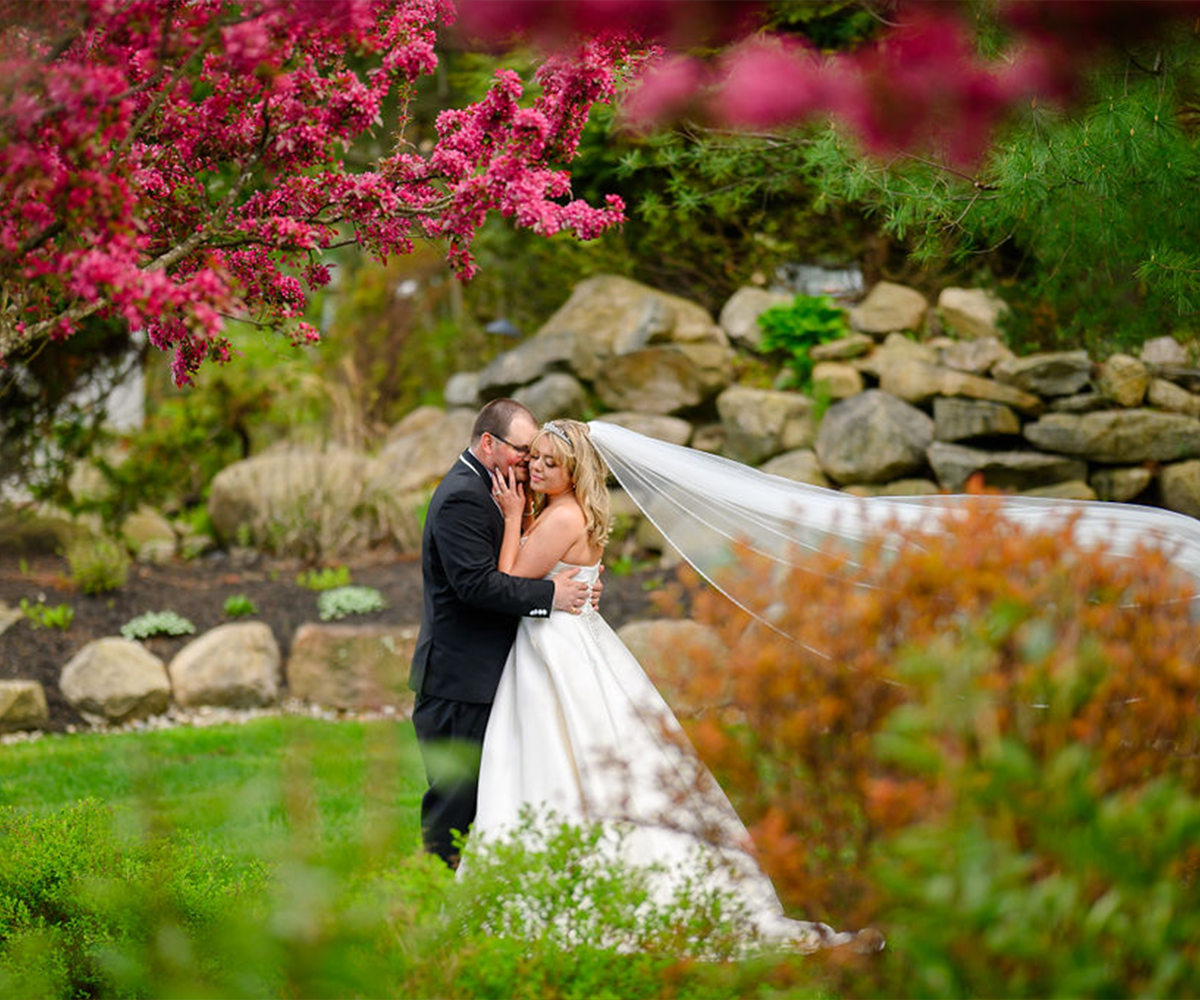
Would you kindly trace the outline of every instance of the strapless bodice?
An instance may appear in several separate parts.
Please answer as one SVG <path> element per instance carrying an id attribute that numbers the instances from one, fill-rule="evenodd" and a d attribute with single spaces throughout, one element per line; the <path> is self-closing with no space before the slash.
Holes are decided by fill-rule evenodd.
<path id="1" fill-rule="evenodd" d="M 567 563 L 559 560 L 544 578 L 549 579 L 566 569 L 578 569 L 575 579 L 588 583 L 595 583 L 599 577 L 601 563 L 598 562 L 590 566 L 581 566 L 577 564 Z"/>

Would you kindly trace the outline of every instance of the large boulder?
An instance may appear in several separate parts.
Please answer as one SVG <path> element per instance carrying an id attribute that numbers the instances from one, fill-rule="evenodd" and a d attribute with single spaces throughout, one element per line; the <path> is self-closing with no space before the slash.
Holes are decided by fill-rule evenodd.
<path id="1" fill-rule="evenodd" d="M 596 377 L 595 390 L 601 401 L 611 409 L 667 414 L 690 409 L 709 399 L 730 383 L 732 376 L 733 353 L 730 348 L 714 344 L 675 344 L 667 346 L 650 347 L 610 357 Z"/>
<path id="2" fill-rule="evenodd" d="M 812 400 L 798 393 L 738 386 L 732 386 L 717 398 L 717 407 L 725 434 L 725 452 L 732 458 L 750 464 L 757 464 L 767 458 L 785 451 L 811 446 L 813 442 Z"/>
<path id="3" fill-rule="evenodd" d="M 885 365 L 880 372 L 880 389 L 911 404 L 924 404 L 938 396 L 983 400 L 1002 404 L 1027 414 L 1040 412 L 1044 407 L 1042 400 L 1029 392 L 985 378 L 915 360 L 902 359 Z"/>
<path id="4" fill-rule="evenodd" d="M 39 682 L 32 680 L 0 680 L 0 733 L 45 728 L 49 722 L 48 707 L 44 689 Z"/>
<path id="5" fill-rule="evenodd" d="M 617 636 L 631 652 L 677 714 L 686 716 L 696 714 L 709 706 L 691 699 L 685 700 L 681 693 L 687 678 L 703 665 L 724 662 L 730 653 L 716 628 L 698 622 L 659 619 L 628 623 L 619 630 Z M 723 700 L 724 692 L 714 692 L 710 702 L 717 703 Z"/>
<path id="6" fill-rule="evenodd" d="M 814 451 L 808 448 L 802 448 L 780 454 L 769 460 L 760 467 L 760 471 L 794 481 L 822 487 L 830 487 L 830 482 L 822 469 Z"/>
<path id="7" fill-rule="evenodd" d="M 107 637 L 88 643 L 63 667 L 58 685 L 66 701 L 79 713 L 116 723 L 160 714 L 167 709 L 171 695 L 170 682 L 162 661 L 136 642 L 117 637 Z"/>
<path id="8" fill-rule="evenodd" d="M 126 518 L 120 529 L 121 537 L 134 554 L 138 561 L 159 565 L 170 560 L 176 549 L 176 534 L 170 522 L 159 512 L 143 505 Z"/>
<path id="9" fill-rule="evenodd" d="M 461 451 L 468 445 L 476 414 L 468 409 L 442 410 L 421 408 L 392 430 L 389 440 L 376 457 L 376 468 L 372 470 L 372 485 L 381 490 L 404 492 L 432 484 L 442 477 Z M 419 423 L 412 421 L 419 412 L 422 416 Z"/>
<path id="10" fill-rule="evenodd" d="M 1092 412 L 1084 415 L 1049 413 L 1024 428 L 1025 438 L 1039 448 L 1103 463 L 1128 464 L 1146 461 L 1176 461 L 1200 456 L 1200 420 L 1186 415 L 1142 409 Z"/>
<path id="11" fill-rule="evenodd" d="M 789 293 L 772 291 L 751 286 L 743 286 L 734 293 L 721 309 L 719 324 L 731 341 L 744 348 L 758 350 L 761 344 L 762 332 L 757 319 L 766 310 L 777 306 L 790 304 L 796 297 Z"/>
<path id="12" fill-rule="evenodd" d="M 533 383 L 516 390 L 512 396 L 531 410 L 540 422 L 565 417 L 578 418 L 587 405 L 587 394 L 581 383 L 571 375 L 564 372 L 552 372 Z"/>
<path id="13" fill-rule="evenodd" d="M 548 319 L 533 340 L 556 336 L 571 344 L 570 369 L 584 381 L 593 381 L 599 376 L 610 358 L 660 344 L 703 344 L 728 347 L 728 337 L 701 305 L 676 296 L 667 294 L 627 278 L 613 275 L 598 275 L 577 284 L 568 300 Z M 552 369 L 546 368 L 524 379 L 522 385 Z"/>
<path id="14" fill-rule="evenodd" d="M 1189 460 L 1162 466 L 1160 473 L 1160 486 L 1163 505 L 1167 508 L 1200 519 L 1200 460 Z"/>
<path id="15" fill-rule="evenodd" d="M 1187 349 L 1172 336 L 1160 336 L 1148 340 L 1143 343 L 1140 353 L 1140 358 L 1144 363 L 1162 366 L 1186 366 L 1189 360 Z"/>
<path id="16" fill-rule="evenodd" d="M 376 485 L 378 473 L 374 462 L 359 453 L 332 447 L 325 450 L 296 448 L 274 451 L 234 463 L 221 471 L 213 480 L 207 507 L 217 537 L 227 544 L 255 544 L 283 554 L 305 557 L 334 555 L 367 547 L 383 535 L 376 507 L 380 491 L 391 492 L 396 488 L 388 484 Z"/>
<path id="17" fill-rule="evenodd" d="M 680 418 L 659 414 L 652 414 L 627 411 L 619 411 L 602 415 L 599 420 L 631 430 L 648 437 L 678 445 L 686 445 L 693 434 L 691 424 Z"/>
<path id="18" fill-rule="evenodd" d="M 1086 480 L 1087 468 L 1084 462 L 1059 455 L 1017 450 L 1005 451 L 984 450 L 938 440 L 928 448 L 928 461 L 942 486 L 952 492 L 960 492 L 974 473 L 982 473 L 986 486 L 1007 490 L 1027 490 L 1069 481 Z"/>
<path id="19" fill-rule="evenodd" d="M 1119 406 L 1128 408 L 1140 406 L 1145 398 L 1150 381 L 1150 376 L 1146 366 L 1143 362 L 1127 354 L 1116 353 L 1104 361 L 1099 367 L 1096 380 L 1096 387 L 1100 394 Z"/>
<path id="20" fill-rule="evenodd" d="M 493 359 L 478 375 L 477 397 L 484 400 L 510 395 L 515 388 L 532 382 L 553 371 L 563 371 L 568 368 L 575 349 L 575 334 L 569 330 L 540 333 Z"/>
<path id="21" fill-rule="evenodd" d="M 814 365 L 811 376 L 814 389 L 827 393 L 829 399 L 840 400 L 862 392 L 865 386 L 861 373 L 855 368 L 847 364 L 825 361 Z"/>
<path id="22" fill-rule="evenodd" d="M 816 453 L 822 467 L 831 478 L 841 483 L 876 483 L 900 478 L 925 467 L 925 452 L 934 437 L 934 422 L 928 415 L 887 393 L 877 390 L 870 390 L 830 406 L 824 417 L 816 438 Z"/>
<path id="23" fill-rule="evenodd" d="M 168 668 L 176 702 L 183 707 L 214 706 L 236 708 L 250 708 L 268 705 L 276 702 L 279 687 L 280 651 L 270 627 L 263 622 L 244 622 L 222 625 L 210 630 L 184 646 L 171 661 Z"/>
<path id="24" fill-rule="evenodd" d="M 1012 351 L 996 337 L 981 337 L 977 339 L 953 341 L 941 350 L 941 361 L 946 367 L 976 375 L 985 375 L 997 364 L 1015 357 Z"/>
<path id="25" fill-rule="evenodd" d="M 911 479 L 898 479 L 887 483 L 867 484 L 852 484 L 842 487 L 842 492 L 862 497 L 878 497 L 923 496 L 936 495 L 942 492 L 938 484 L 922 477 Z"/>
<path id="26" fill-rule="evenodd" d="M 1001 361 L 992 368 L 991 373 L 995 379 L 1025 391 L 1046 397 L 1067 396 L 1077 393 L 1090 384 L 1093 365 L 1085 350 L 1060 352 L 1044 352 Z"/>
<path id="27" fill-rule="evenodd" d="M 914 340 L 900 333 L 892 333 L 887 336 L 879 347 L 868 355 L 855 359 L 851 363 L 860 371 L 880 380 L 886 370 L 893 366 L 911 361 L 918 361 L 932 366 L 938 363 L 938 353 L 931 345 Z"/>
<path id="28" fill-rule="evenodd" d="M 938 440 L 951 442 L 979 438 L 1021 435 L 1021 422 L 1017 415 L 1010 407 L 995 402 L 951 397 L 936 397 L 934 401 L 935 436 Z"/>
<path id="29" fill-rule="evenodd" d="M 1008 311 L 1007 304 L 995 294 L 986 290 L 949 287 L 943 289 L 938 297 L 937 308 L 943 327 L 961 337 L 968 338 L 998 338 L 1001 320 Z"/>
<path id="30" fill-rule="evenodd" d="M 479 388 L 480 378 L 478 372 L 460 372 L 453 375 L 448 379 L 443 391 L 443 397 L 447 407 L 459 407 L 473 409 L 480 405 Z"/>
<path id="31" fill-rule="evenodd" d="M 928 308 L 928 301 L 921 293 L 909 287 L 885 281 L 881 281 L 874 286 L 862 302 L 850 310 L 850 325 L 857 331 L 876 335 L 905 330 L 918 331 L 922 329 Z"/>
<path id="32" fill-rule="evenodd" d="M 1153 472 L 1149 467 L 1140 466 L 1123 466 L 1101 467 L 1094 469 L 1088 479 L 1089 484 L 1099 499 L 1114 502 L 1127 502 L 1140 495 L 1149 485 L 1153 478 Z"/>
<path id="33" fill-rule="evenodd" d="M 1154 378 L 1149 383 L 1146 398 L 1151 405 L 1163 410 L 1195 416 L 1200 416 L 1200 395 L 1190 392 L 1170 381 L 1160 378 Z"/>
<path id="34" fill-rule="evenodd" d="M 1068 396 L 1055 397 L 1049 401 L 1049 409 L 1053 412 L 1080 414 L 1095 412 L 1101 410 L 1111 409 L 1111 401 L 1098 391 L 1087 390 L 1083 392 Z"/>
<path id="35" fill-rule="evenodd" d="M 286 675 L 290 695 L 318 705 L 345 710 L 376 710 L 386 706 L 406 708 L 412 705 L 413 694 L 406 684 L 418 630 L 417 626 L 305 623 L 295 633 L 287 662 Z"/>

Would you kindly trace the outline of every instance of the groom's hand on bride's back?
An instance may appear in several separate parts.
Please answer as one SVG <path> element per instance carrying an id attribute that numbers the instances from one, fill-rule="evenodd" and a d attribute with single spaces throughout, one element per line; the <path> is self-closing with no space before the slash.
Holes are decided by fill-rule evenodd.
<path id="1" fill-rule="evenodd" d="M 553 606 L 555 610 L 580 613 L 588 599 L 590 586 L 585 582 L 575 578 L 579 568 L 571 568 L 556 574 L 552 579 L 554 586 Z"/>

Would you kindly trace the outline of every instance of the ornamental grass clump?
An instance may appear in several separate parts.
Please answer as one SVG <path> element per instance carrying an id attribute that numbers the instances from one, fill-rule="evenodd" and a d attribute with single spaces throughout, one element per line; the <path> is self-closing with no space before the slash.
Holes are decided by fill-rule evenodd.
<path id="1" fill-rule="evenodd" d="M 317 602 L 319 616 L 322 621 L 336 620 L 352 615 L 368 614 L 385 609 L 386 604 L 379 591 L 374 588 L 362 586 L 344 586 L 322 592 L 319 596 Z"/>
<path id="2" fill-rule="evenodd" d="M 695 614 L 723 632 L 729 657 L 695 656 L 675 680 L 683 695 L 707 708 L 687 724 L 692 739 L 750 826 L 762 862 L 783 896 L 812 917 L 852 927 L 875 923 L 889 939 L 888 955 L 835 987 L 853 995 L 1196 995 L 1200 988 L 1200 701 L 1200 627 L 1190 617 L 1194 587 L 1155 549 L 1125 559 L 1075 541 L 1072 521 L 1036 533 L 1004 519 L 998 497 L 981 501 L 923 533 L 894 531 L 888 544 L 870 539 L 852 554 L 829 550 L 801 560 L 785 579 L 747 553 L 735 575 L 777 596 L 772 623 L 797 641 L 730 614 L 727 601 L 709 591 L 695 594 Z"/>
<path id="3" fill-rule="evenodd" d="M 70 570 L 70 578 L 83 594 L 93 595 L 104 593 L 119 589 L 126 583 L 130 562 L 129 555 L 122 543 L 109 537 L 86 537 L 74 541 L 66 547 L 65 554 Z"/>

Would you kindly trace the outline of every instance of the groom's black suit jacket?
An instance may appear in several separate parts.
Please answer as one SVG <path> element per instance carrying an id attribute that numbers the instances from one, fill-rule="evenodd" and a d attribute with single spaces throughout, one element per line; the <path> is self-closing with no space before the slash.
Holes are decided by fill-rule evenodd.
<path id="1" fill-rule="evenodd" d="M 421 627 L 412 662 L 409 684 L 416 693 L 482 705 L 491 704 L 521 616 L 546 617 L 551 613 L 554 589 L 553 581 L 520 578 L 501 573 L 496 567 L 503 536 L 504 519 L 491 494 L 490 475 L 474 455 L 467 449 L 443 479 L 431 498 L 423 531 L 422 558 L 424 597 Z"/>

